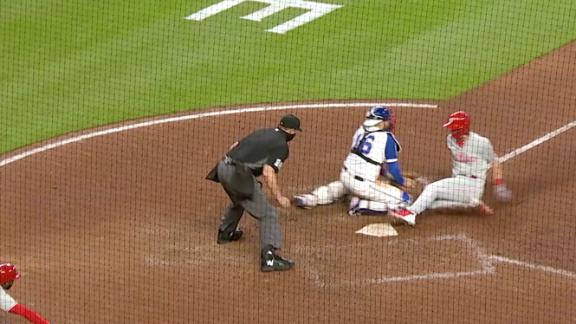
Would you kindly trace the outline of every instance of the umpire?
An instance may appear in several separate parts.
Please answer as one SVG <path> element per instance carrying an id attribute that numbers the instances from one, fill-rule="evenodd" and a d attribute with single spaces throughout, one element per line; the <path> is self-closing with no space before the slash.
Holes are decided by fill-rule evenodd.
<path id="1" fill-rule="evenodd" d="M 277 173 L 289 155 L 289 143 L 295 136 L 297 131 L 301 131 L 299 118 L 291 114 L 283 116 L 276 128 L 268 128 L 256 130 L 238 142 L 234 143 L 226 155 L 205 178 L 220 183 L 232 202 L 224 212 L 218 232 L 217 243 L 222 244 L 239 240 L 244 233 L 237 227 L 245 210 L 260 222 L 261 272 L 290 270 L 293 266 L 294 262 L 277 255 L 276 251 L 281 248 L 282 237 L 277 209 L 267 200 L 266 195 L 256 177 L 263 176 L 264 182 L 266 186 L 279 205 L 286 208 L 290 206 L 290 200 L 281 193 L 277 180 Z"/>

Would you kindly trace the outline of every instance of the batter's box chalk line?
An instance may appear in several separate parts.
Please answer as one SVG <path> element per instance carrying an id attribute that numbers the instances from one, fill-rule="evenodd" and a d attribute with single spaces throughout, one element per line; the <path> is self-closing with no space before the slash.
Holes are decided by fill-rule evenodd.
<path id="1" fill-rule="evenodd" d="M 475 258 L 479 261 L 480 269 L 471 271 L 451 272 L 433 272 L 413 275 L 401 276 L 385 276 L 366 279 L 348 280 L 338 280 L 330 282 L 324 280 L 320 271 L 312 266 L 308 271 L 309 279 L 314 282 L 317 286 L 324 288 L 337 288 L 347 286 L 361 286 L 420 281 L 442 280 L 487 275 L 491 275 L 496 273 L 496 265 L 501 264 L 506 264 L 516 266 L 543 273 L 561 276 L 572 280 L 576 280 L 576 273 L 570 271 L 542 265 L 530 263 L 501 256 L 488 254 L 485 249 L 472 239 L 465 234 L 459 234 L 455 235 L 442 235 L 424 239 L 424 241 L 453 241 L 463 243 Z M 419 242 L 418 240 L 410 239 L 409 241 Z M 359 247 L 355 245 L 348 247 Z"/>

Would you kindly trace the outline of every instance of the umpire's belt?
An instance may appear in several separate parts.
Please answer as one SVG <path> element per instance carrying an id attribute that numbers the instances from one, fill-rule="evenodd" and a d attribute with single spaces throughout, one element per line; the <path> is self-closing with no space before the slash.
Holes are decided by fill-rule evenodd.
<path id="1" fill-rule="evenodd" d="M 354 178 L 355 179 L 359 181 L 365 181 L 364 178 L 361 177 L 356 175 L 353 175 Z M 352 174 L 349 172 L 348 171 L 348 170 L 344 165 L 343 170 L 350 174 L 351 176 Z"/>
<path id="2" fill-rule="evenodd" d="M 250 170 L 250 172 L 253 172 L 253 170 L 264 167 L 263 166 L 265 161 L 249 162 L 244 162 L 236 160 L 226 155 L 225 156 L 222 161 L 226 164 L 229 165 L 246 168 Z"/>

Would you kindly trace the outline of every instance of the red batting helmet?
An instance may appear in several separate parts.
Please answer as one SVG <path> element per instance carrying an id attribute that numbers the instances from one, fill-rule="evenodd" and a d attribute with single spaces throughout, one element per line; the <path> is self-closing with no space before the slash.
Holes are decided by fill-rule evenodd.
<path id="1" fill-rule="evenodd" d="M 449 129 L 452 131 L 459 131 L 463 134 L 468 134 L 470 129 L 470 118 L 469 114 L 463 111 L 458 111 L 453 113 L 449 116 L 449 120 L 442 126 Z"/>
<path id="2" fill-rule="evenodd" d="M 14 280 L 20 278 L 20 274 L 17 272 L 16 268 L 13 264 L 7 263 L 3 263 L 5 264 L 0 264 L 0 285 L 2 285 L 9 281 Z"/>

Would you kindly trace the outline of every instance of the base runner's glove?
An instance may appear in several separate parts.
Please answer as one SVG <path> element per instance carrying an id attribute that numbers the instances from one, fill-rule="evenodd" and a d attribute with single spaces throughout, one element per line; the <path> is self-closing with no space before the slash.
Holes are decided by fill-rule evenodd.
<path id="1" fill-rule="evenodd" d="M 504 180 L 498 180 L 494 182 L 493 191 L 494 196 L 497 201 L 502 202 L 510 202 L 512 198 L 512 192 L 509 188 L 508 189 L 503 181 Z"/>

